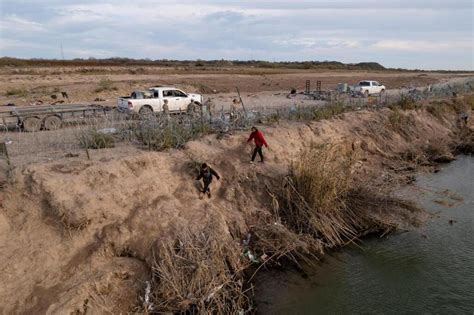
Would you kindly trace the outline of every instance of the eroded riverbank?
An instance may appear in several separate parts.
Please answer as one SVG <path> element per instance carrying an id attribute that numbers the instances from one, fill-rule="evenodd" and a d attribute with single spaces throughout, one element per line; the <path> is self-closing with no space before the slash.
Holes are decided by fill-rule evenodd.
<path id="1" fill-rule="evenodd" d="M 322 121 L 288 121 L 260 126 L 270 144 L 265 165 L 249 165 L 246 143 L 247 132 L 237 132 L 222 136 L 212 135 L 187 143 L 185 149 L 160 152 L 138 151 L 136 155 L 119 158 L 113 148 L 93 152 L 91 160 L 79 155 L 15 169 L 7 186 L 1 191 L 0 242 L 4 255 L 0 263 L 0 299 L 4 302 L 1 311 L 6 313 L 125 312 L 150 311 L 169 312 L 233 313 L 252 309 L 252 275 L 256 272 L 288 263 L 319 259 L 328 249 L 343 245 L 369 231 L 387 232 L 419 223 L 418 209 L 388 195 L 391 189 L 411 183 L 416 171 L 435 171 L 438 162 L 452 159 L 452 151 L 472 149 L 472 133 L 468 127 L 460 129 L 458 111 L 472 108 L 464 98 L 419 107 L 372 110 L 345 113 Z M 213 199 L 199 200 L 194 180 L 199 162 L 207 162 L 221 174 L 222 180 L 213 184 Z M 319 185 L 308 190 L 297 181 Z"/>

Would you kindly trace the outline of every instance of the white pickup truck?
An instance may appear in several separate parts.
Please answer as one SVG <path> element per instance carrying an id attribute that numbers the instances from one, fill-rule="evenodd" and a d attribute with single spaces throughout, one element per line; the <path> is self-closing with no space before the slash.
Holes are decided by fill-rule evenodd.
<path id="1" fill-rule="evenodd" d="M 355 93 L 363 95 L 363 96 L 368 97 L 369 95 L 380 94 L 384 93 L 386 89 L 385 86 L 375 81 L 361 81 L 355 86 L 354 91 Z"/>
<path id="2" fill-rule="evenodd" d="M 138 113 L 141 115 L 146 115 L 154 113 L 161 112 L 163 109 L 164 100 L 168 100 L 168 107 L 170 112 L 186 111 L 189 103 L 202 104 L 203 99 L 202 95 L 196 94 L 188 94 L 174 87 L 156 86 L 157 87 L 152 87 L 145 91 L 136 91 L 132 92 L 130 97 L 118 97 L 117 107 L 119 111 L 124 111 Z"/>

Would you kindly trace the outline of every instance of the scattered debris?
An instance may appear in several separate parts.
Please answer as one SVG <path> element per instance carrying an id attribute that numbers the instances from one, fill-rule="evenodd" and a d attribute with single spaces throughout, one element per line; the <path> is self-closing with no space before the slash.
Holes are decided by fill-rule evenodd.
<path id="1" fill-rule="evenodd" d="M 252 263 L 260 263 L 260 262 L 250 250 L 245 250 L 243 254 L 245 256 L 243 257 L 247 257 Z"/>
<path id="2" fill-rule="evenodd" d="M 151 289 L 151 283 L 150 281 L 146 281 L 146 284 L 145 293 L 144 297 L 140 297 L 143 303 L 143 306 L 145 310 L 147 313 L 152 311 L 154 310 L 154 306 L 152 302 L 150 301 Z"/>
<path id="3" fill-rule="evenodd" d="M 338 83 L 336 90 L 337 92 L 342 93 L 346 93 L 350 92 L 350 88 L 348 84 L 346 83 Z"/>
<path id="4" fill-rule="evenodd" d="M 434 200 L 434 202 L 440 205 L 447 207 L 451 207 L 455 204 L 454 203 L 450 203 L 449 201 L 442 199 L 436 199 L 438 200 Z"/>
<path id="5" fill-rule="evenodd" d="M 38 105 L 43 105 L 43 101 L 42 100 L 38 100 L 30 104 L 31 105 L 33 106 Z"/>
<path id="6" fill-rule="evenodd" d="M 98 133 L 103 134 L 115 134 L 117 133 L 117 129 L 115 128 L 105 128 L 97 130 Z"/>

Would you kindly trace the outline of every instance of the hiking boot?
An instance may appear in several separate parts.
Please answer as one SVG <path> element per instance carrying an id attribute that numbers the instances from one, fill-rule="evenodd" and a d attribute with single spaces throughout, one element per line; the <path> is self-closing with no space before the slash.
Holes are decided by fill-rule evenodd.
<path id="1" fill-rule="evenodd" d="M 255 162 L 252 160 L 251 159 L 250 164 L 253 164 Z"/>

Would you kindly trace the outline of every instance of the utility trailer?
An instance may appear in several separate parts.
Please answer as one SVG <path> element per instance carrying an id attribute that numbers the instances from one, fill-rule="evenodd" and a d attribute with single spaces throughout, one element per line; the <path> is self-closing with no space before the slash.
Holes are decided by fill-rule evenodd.
<path id="1" fill-rule="evenodd" d="M 11 126 L 15 126 L 29 132 L 34 132 L 42 130 L 55 130 L 61 128 L 62 125 L 67 122 L 80 122 L 80 121 L 90 117 L 95 117 L 104 116 L 111 109 L 100 105 L 90 104 L 60 104 L 56 105 L 49 105 L 29 106 L 13 107 L 9 110 L 0 110 L 0 125 L 7 130 Z"/>
<path id="2" fill-rule="evenodd" d="M 316 88 L 315 90 L 311 90 L 311 84 L 310 80 L 306 80 L 305 89 L 304 95 L 311 99 L 316 100 L 329 101 L 337 99 L 337 94 L 333 93 L 333 91 L 322 90 L 321 87 L 321 81 L 316 81 Z"/>

